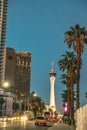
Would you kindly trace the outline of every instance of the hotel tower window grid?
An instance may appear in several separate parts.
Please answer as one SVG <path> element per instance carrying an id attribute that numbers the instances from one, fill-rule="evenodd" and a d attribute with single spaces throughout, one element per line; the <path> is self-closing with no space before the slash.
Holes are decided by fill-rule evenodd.
<path id="1" fill-rule="evenodd" d="M 2 87 L 4 80 L 4 74 L 5 60 L 5 50 L 4 52 L 5 48 L 5 41 L 6 27 L 7 11 L 8 4 L 8 0 L 0 0 L 0 87 Z"/>
<path id="2" fill-rule="evenodd" d="M 27 52 L 16 52 L 16 70 L 15 85 L 15 91 L 14 89 L 15 93 L 16 94 L 17 94 L 18 99 L 22 102 L 27 102 L 29 98 L 30 88 L 30 79 L 31 65 L 31 53 Z"/>

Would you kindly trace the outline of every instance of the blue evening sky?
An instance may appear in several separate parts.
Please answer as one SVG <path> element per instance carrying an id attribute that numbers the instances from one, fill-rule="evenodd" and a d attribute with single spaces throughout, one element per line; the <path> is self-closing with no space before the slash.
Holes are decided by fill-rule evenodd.
<path id="1" fill-rule="evenodd" d="M 61 94 L 65 87 L 62 83 L 61 85 L 60 77 L 61 73 L 57 64 L 60 59 L 62 54 L 65 54 L 66 50 L 68 51 L 68 47 L 67 46 L 65 42 L 64 44 L 64 33 L 69 30 L 70 26 L 74 26 L 74 25 L 78 24 L 82 27 L 86 27 L 87 29 L 87 0 L 7 0 L 9 1 L 8 6 L 7 29 L 6 38 L 6 46 L 14 48 L 16 51 L 20 51 L 24 52 L 27 51 L 31 52 L 32 56 L 31 78 L 31 91 L 35 91 L 39 97 L 40 96 L 47 104 L 49 104 L 50 90 L 50 84 L 49 73 L 52 67 L 52 62 L 54 62 L 54 69 L 57 74 L 56 76 L 55 87 L 55 93 L 57 109 L 60 111 L 62 107 L 62 103 Z M 80 92 L 81 98 L 81 105 L 83 105 L 87 103 L 87 99 L 85 97 L 85 93 L 87 90 L 87 76 L 86 78 L 87 72 L 87 47 L 82 57 L 83 59 L 83 64 L 81 74 Z"/>

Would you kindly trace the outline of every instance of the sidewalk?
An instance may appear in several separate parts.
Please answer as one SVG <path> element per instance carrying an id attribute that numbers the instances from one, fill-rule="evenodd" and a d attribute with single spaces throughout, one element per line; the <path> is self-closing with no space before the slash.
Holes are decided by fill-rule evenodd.
<path id="1" fill-rule="evenodd" d="M 73 125 L 67 125 L 67 128 L 70 130 L 76 130 L 75 126 Z"/>
<path id="2" fill-rule="evenodd" d="M 57 122 L 58 123 L 54 123 L 53 127 L 54 127 L 58 130 L 76 130 L 74 125 L 70 125 Z"/>

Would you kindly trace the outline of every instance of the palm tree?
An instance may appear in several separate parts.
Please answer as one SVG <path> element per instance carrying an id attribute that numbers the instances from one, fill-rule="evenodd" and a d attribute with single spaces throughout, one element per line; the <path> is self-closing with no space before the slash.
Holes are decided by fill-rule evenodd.
<path id="1" fill-rule="evenodd" d="M 63 103 L 68 102 L 68 96 L 67 98 L 68 92 L 67 90 L 63 90 L 62 94 L 61 92 L 61 98 L 62 96 Z"/>
<path id="2" fill-rule="evenodd" d="M 77 60 L 75 55 L 74 52 L 66 52 L 66 54 L 61 56 L 63 56 L 63 60 L 62 58 L 58 63 L 58 64 L 60 68 L 60 70 L 65 71 L 65 69 L 67 74 L 66 77 L 62 77 L 65 78 L 61 81 L 64 83 L 66 83 L 68 92 L 68 105 L 70 109 L 71 107 L 71 117 L 73 121 L 74 119 L 74 81 L 75 77 L 74 79 L 75 73 Z"/>
<path id="3" fill-rule="evenodd" d="M 68 112 L 68 114 L 70 114 L 70 111 L 69 108 L 71 108 L 71 89 L 70 90 L 69 79 L 67 74 L 63 74 L 61 75 L 61 82 L 62 84 L 66 85 L 66 90 L 64 90 L 62 95 L 63 100 L 65 100 L 65 102 L 67 102 L 68 103 L 68 110 L 69 110 Z M 64 101 L 63 102 L 64 102 Z M 69 116 L 68 117 L 69 117 Z"/>
<path id="4" fill-rule="evenodd" d="M 30 109 L 33 110 L 33 111 L 35 115 L 35 118 L 37 113 L 42 113 L 45 108 L 45 104 L 43 100 L 42 101 L 41 97 L 35 95 L 37 94 L 33 91 L 30 95 Z"/>
<path id="5" fill-rule="evenodd" d="M 68 93 L 68 90 L 63 90 L 63 92 L 61 94 L 62 99 L 63 103 L 68 102 L 68 95 L 67 97 Z M 75 94 L 75 90 L 74 93 L 74 101 L 76 101 Z"/>
<path id="6" fill-rule="evenodd" d="M 73 47 L 73 48 L 77 55 L 77 94 L 76 101 L 77 99 L 76 104 L 76 109 L 80 108 L 79 107 L 80 102 L 79 101 L 79 88 L 80 76 L 81 62 L 81 56 L 84 50 L 84 46 L 86 42 L 87 44 L 87 32 L 85 28 L 86 27 L 80 27 L 79 23 L 78 25 L 77 23 L 73 28 L 71 25 L 70 30 L 70 31 L 65 32 L 65 43 L 66 41 L 69 48 Z"/>

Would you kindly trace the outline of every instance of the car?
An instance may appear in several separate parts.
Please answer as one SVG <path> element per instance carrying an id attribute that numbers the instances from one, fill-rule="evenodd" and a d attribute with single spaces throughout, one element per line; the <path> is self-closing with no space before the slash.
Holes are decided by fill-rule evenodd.
<path id="1" fill-rule="evenodd" d="M 46 126 L 47 124 L 47 120 L 43 117 L 37 117 L 35 120 L 35 126 L 39 125 L 43 125 Z"/>
<path id="2" fill-rule="evenodd" d="M 51 117 L 47 119 L 49 120 L 47 121 L 53 122 L 57 122 L 58 121 L 57 117 Z"/>
<path id="3" fill-rule="evenodd" d="M 57 122 L 58 121 L 57 117 L 53 117 L 53 122 Z"/>

